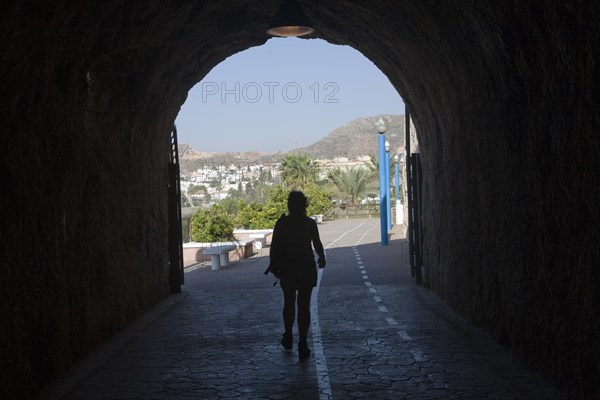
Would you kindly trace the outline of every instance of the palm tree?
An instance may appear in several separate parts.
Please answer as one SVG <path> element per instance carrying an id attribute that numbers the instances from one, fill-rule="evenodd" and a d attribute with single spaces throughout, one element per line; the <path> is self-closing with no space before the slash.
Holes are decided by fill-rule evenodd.
<path id="1" fill-rule="evenodd" d="M 328 177 L 335 186 L 343 199 L 348 200 L 352 206 L 358 201 L 371 194 L 375 194 L 377 189 L 376 176 L 368 169 L 356 167 L 352 167 L 346 170 L 343 170 L 339 168 L 335 168 L 328 173 Z"/>
<path id="2" fill-rule="evenodd" d="M 369 160 L 364 163 L 369 171 L 372 172 L 375 177 L 379 177 L 379 160 L 378 155 L 374 154 L 369 155 Z M 395 170 L 394 163 L 390 162 L 390 185 L 394 188 Z M 402 178 L 400 183 L 399 194 L 400 202 L 404 205 L 404 179 Z M 403 163 L 399 163 L 399 169 L 400 177 L 403 177 Z"/>
<path id="3" fill-rule="evenodd" d="M 378 156 L 375 154 L 370 154 L 369 157 L 369 161 L 364 162 L 364 163 L 370 172 L 371 172 L 376 176 L 378 176 L 379 171 L 379 167 Z"/>
<path id="4" fill-rule="evenodd" d="M 304 190 L 308 182 L 316 182 L 319 169 L 318 163 L 312 160 L 308 155 L 288 154 L 283 158 L 280 169 L 282 180 L 287 189 L 295 189 Z"/>

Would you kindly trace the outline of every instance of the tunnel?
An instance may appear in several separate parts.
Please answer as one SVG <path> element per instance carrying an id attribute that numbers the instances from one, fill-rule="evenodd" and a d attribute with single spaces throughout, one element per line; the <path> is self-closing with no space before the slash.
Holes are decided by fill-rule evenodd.
<path id="1" fill-rule="evenodd" d="M 600 395 L 595 379 L 600 375 L 600 281 L 597 264 L 600 257 L 600 111 L 598 57 L 600 53 L 600 2 L 581 0 L 507 1 L 481 0 L 415 1 L 303 0 L 302 5 L 316 32 L 307 37 L 356 48 L 381 70 L 404 99 L 418 132 L 423 174 L 423 283 L 468 320 L 490 332 L 500 343 L 582 399 Z M 143 1 L 11 1 L 0 4 L 1 103 L 3 137 L 1 143 L 3 277 L 0 334 L 1 398 L 32 398 L 138 316 L 177 289 L 170 281 L 168 242 L 168 176 L 171 127 L 190 89 L 220 62 L 233 54 L 268 41 L 265 32 L 278 1 L 149 0 Z"/>

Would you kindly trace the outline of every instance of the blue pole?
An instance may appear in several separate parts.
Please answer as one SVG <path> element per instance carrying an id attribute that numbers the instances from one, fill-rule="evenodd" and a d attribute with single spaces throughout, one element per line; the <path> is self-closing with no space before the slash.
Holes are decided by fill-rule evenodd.
<path id="1" fill-rule="evenodd" d="M 389 232 L 392 228 L 392 222 L 391 203 L 391 199 L 390 176 L 390 153 L 386 152 L 385 164 L 386 196 L 387 217 L 388 227 Z"/>
<path id="2" fill-rule="evenodd" d="M 387 193 L 385 189 L 386 185 L 385 176 L 385 159 L 386 155 L 385 148 L 385 135 L 382 133 L 378 133 L 378 153 L 379 175 L 380 203 L 379 201 L 380 211 L 381 244 L 381 246 L 388 246 L 388 234 L 387 211 Z"/>

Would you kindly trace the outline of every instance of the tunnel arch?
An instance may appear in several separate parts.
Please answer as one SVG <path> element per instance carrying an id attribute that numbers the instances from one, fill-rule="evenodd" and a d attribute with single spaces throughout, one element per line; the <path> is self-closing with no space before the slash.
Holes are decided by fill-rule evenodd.
<path id="1" fill-rule="evenodd" d="M 598 101 L 599 5 L 588 1 L 503 2 L 487 1 L 394 1 L 302 1 L 319 37 L 332 43 L 350 45 L 370 59 L 385 74 L 412 111 L 419 134 L 425 178 L 424 214 L 427 284 L 459 312 L 488 329 L 533 364 L 547 368 L 559 382 L 569 383 L 580 393 L 592 393 L 600 362 L 599 322 L 592 317 L 599 298 L 597 287 L 599 176 Z M 0 101 L 4 121 L 2 176 L 10 191 L 1 197 L 3 210 L 14 210 L 3 221 L 6 276 L 1 288 L 6 297 L 1 335 L 11 345 L 2 361 L 2 389 L 29 395 L 97 346 L 128 321 L 168 294 L 166 239 L 166 159 L 169 130 L 190 88 L 225 57 L 268 40 L 264 33 L 277 2 L 252 0 L 228 2 L 207 1 L 97 2 L 4 5 L 2 24 L 2 92 L 11 94 Z M 33 297 L 21 296 L 27 292 L 39 293 Z"/>

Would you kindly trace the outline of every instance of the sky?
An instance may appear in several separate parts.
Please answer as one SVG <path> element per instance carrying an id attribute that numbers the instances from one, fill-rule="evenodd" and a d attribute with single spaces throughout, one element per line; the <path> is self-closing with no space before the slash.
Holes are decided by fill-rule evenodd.
<path id="1" fill-rule="evenodd" d="M 373 63 L 352 47 L 333 45 L 319 39 L 273 38 L 261 46 L 251 48 L 233 55 L 214 67 L 190 92 L 176 119 L 179 143 L 189 144 L 194 149 L 205 152 L 256 151 L 267 153 L 286 152 L 295 148 L 307 146 L 326 136 L 333 130 L 357 118 L 382 114 L 404 114 L 404 102 L 386 77 Z"/>

